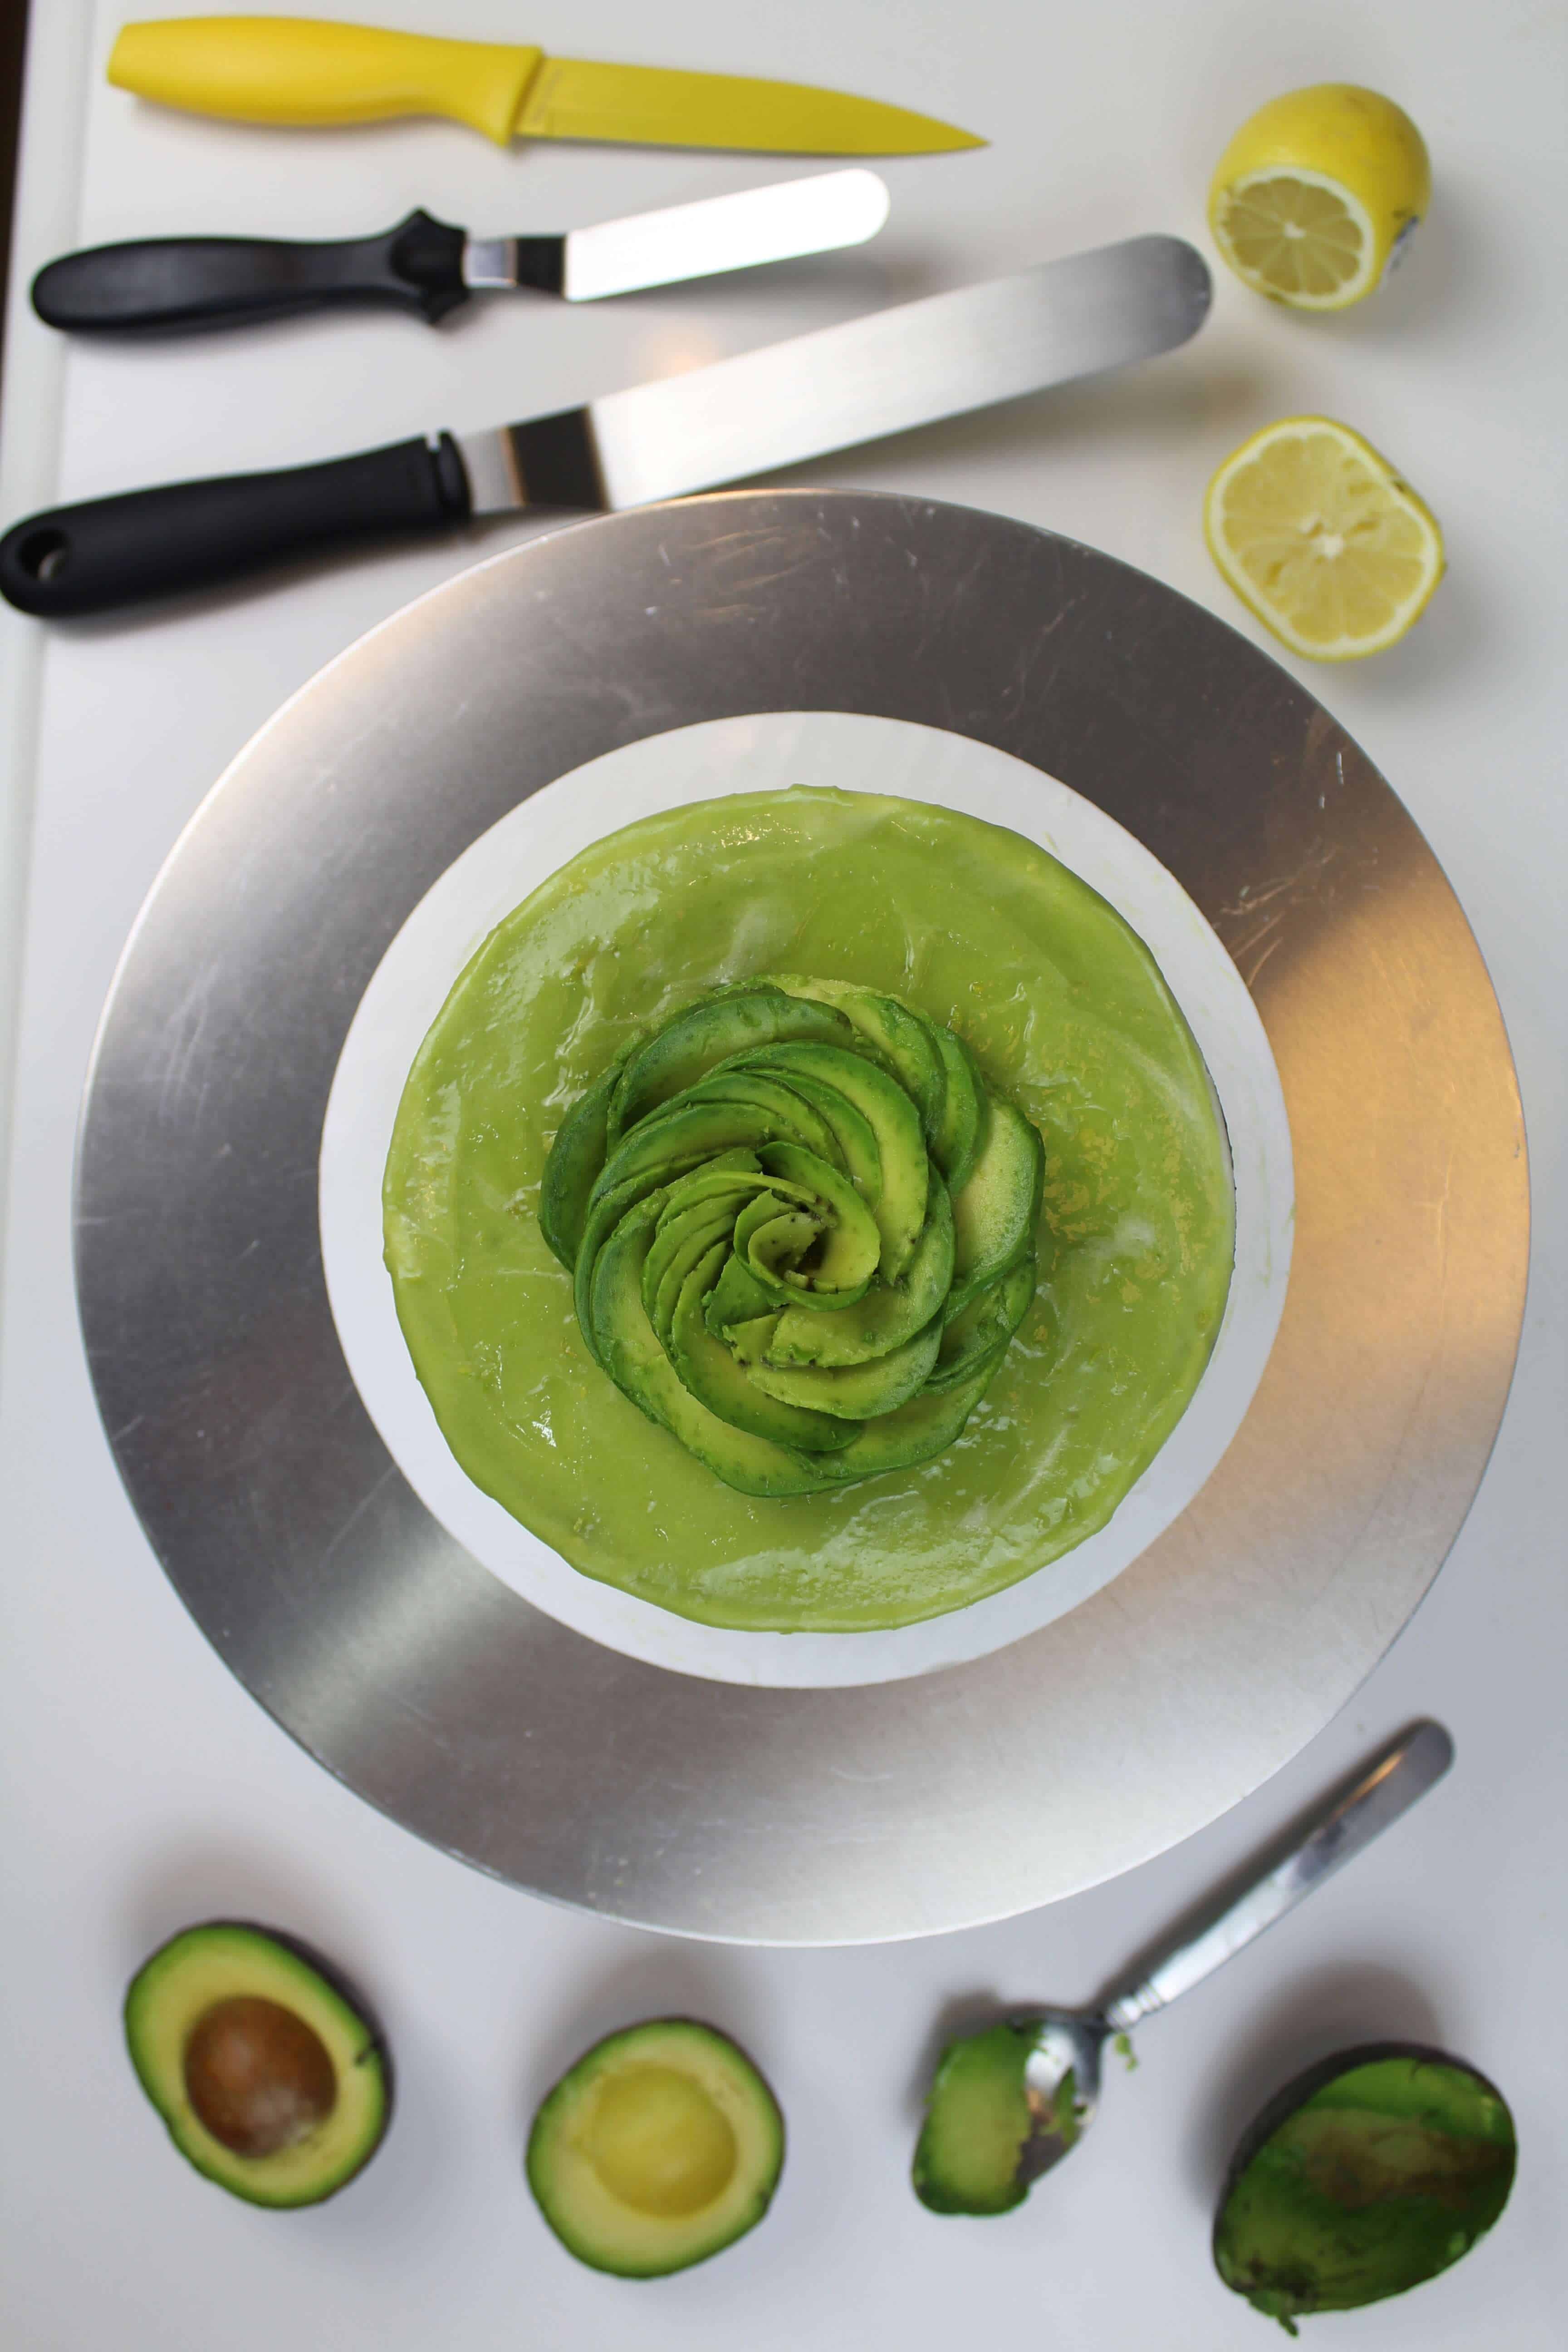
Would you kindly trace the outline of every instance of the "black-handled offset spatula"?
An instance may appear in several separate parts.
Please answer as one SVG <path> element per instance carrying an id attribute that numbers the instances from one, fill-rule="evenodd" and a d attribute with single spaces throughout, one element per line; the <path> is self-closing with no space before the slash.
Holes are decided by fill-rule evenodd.
<path id="1" fill-rule="evenodd" d="M 606 512 L 679 497 L 1160 353 L 1188 341 L 1206 317 L 1212 288 L 1204 259 L 1181 239 L 1152 235 L 888 310 L 592 401 L 583 407 L 457 437 L 446 433 L 295 469 L 175 484 L 60 508 L 18 521 L 0 541 L 0 591 L 21 610 L 53 618 L 82 614 L 200 586 L 340 544 L 416 532 L 452 532 L 471 516 L 548 506 Z"/>
<path id="2" fill-rule="evenodd" d="M 529 289 L 582 302 L 864 243 L 881 228 L 890 209 L 887 186 L 874 172 L 847 169 L 624 218 L 559 235 L 477 238 L 417 209 L 387 232 L 349 241 L 310 243 L 237 237 L 166 237 L 115 244 L 68 254 L 45 266 L 32 282 L 32 301 L 39 317 L 59 330 L 96 333 L 224 327 L 317 309 L 392 305 L 436 323 L 477 292 Z"/>

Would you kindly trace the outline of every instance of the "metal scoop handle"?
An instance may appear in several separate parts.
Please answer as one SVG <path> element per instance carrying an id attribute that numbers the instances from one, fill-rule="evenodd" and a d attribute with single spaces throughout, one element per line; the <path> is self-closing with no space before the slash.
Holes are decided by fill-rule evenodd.
<path id="1" fill-rule="evenodd" d="M 1113 2030 L 1124 2031 L 1200 1982 L 1289 1911 L 1348 1861 L 1360 1853 L 1441 1779 L 1454 1759 L 1453 1742 L 1444 1727 L 1427 1719 L 1404 1733 L 1380 1754 L 1349 1790 L 1337 1793 L 1312 1814 L 1289 1847 L 1226 1908 L 1166 1951 L 1137 1983 L 1106 2001 L 1100 2013 Z"/>

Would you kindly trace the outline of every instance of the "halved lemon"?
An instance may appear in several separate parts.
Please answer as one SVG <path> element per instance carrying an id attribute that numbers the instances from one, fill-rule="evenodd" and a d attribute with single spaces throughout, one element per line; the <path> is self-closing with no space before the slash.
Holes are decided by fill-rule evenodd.
<path id="1" fill-rule="evenodd" d="M 1342 310 L 1375 290 L 1399 258 L 1430 200 L 1431 169 L 1422 135 L 1403 110 L 1376 92 L 1352 85 L 1329 84 L 1294 91 L 1266 105 L 1238 131 L 1220 161 L 1211 187 L 1208 214 L 1212 233 L 1227 264 L 1254 289 L 1293 308 Z"/>
<path id="2" fill-rule="evenodd" d="M 1205 514 L 1205 539 L 1215 561 L 1231 586 L 1270 631 L 1295 652 L 1317 661 L 1341 661 L 1365 657 L 1400 640 L 1423 612 L 1446 568 L 1441 530 L 1428 509 L 1384 457 L 1354 430 L 1327 417 L 1308 415 L 1279 420 L 1250 437 L 1221 465 L 1208 487 Z"/>

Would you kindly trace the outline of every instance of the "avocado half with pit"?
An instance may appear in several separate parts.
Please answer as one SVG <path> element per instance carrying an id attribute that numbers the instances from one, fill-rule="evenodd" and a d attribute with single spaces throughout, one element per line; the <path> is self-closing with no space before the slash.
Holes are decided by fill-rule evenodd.
<path id="1" fill-rule="evenodd" d="M 1295 2336 L 1297 2318 L 1316 2313 L 1353 2309 L 1409 2291 L 1459 2261 L 1499 2219 L 1513 2184 L 1517 2150 L 1512 2116 L 1497 2087 L 1468 2065 L 1420 2045 L 1371 2044 L 1337 2054 L 1294 2079 L 1275 2095 L 1242 2138 L 1229 2170 L 1214 2232 L 1214 2260 L 1225 2284 Z"/>
<path id="2" fill-rule="evenodd" d="M 633 2025 L 595 2043 L 554 2085 L 536 2115 L 527 2147 L 527 2178 L 545 2221 L 569 2252 L 590 2267 L 633 2279 L 668 2274 L 707 2260 L 752 2229 L 767 2210 L 783 2168 L 784 2121 L 771 2090 L 743 2052 L 725 2035 L 700 2022 L 668 2018 Z"/>
<path id="3" fill-rule="evenodd" d="M 390 2105 L 388 2071 L 378 2033 L 348 1990 L 300 1946 L 254 1926 L 217 1921 L 187 1928 L 156 1951 L 132 1979 L 123 2008 L 127 2044 L 138 2077 L 179 2151 L 203 2176 L 253 2204 L 284 2209 L 317 2203 L 333 2195 L 367 2164 L 384 2133 Z"/>

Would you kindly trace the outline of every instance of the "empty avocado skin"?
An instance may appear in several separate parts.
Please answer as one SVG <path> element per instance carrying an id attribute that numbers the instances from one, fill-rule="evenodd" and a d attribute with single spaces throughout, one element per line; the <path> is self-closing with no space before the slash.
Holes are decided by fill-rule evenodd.
<path id="1" fill-rule="evenodd" d="M 329 1962 L 295 1937 L 243 1922 L 219 1920 L 185 1928 L 153 1953 L 131 1981 L 123 2009 L 127 2047 L 139 2079 L 181 2154 L 205 2177 L 247 2202 L 272 2208 L 294 2208 L 323 2201 L 346 2185 L 375 2154 L 390 2120 L 393 2080 L 384 2041 L 363 1999 Z M 194 2079 L 190 2061 L 202 2026 L 232 2003 L 282 2010 L 296 2030 L 294 2038 L 329 2068 L 319 2119 L 269 2153 L 247 2152 L 208 2108 L 216 2131 L 203 2118 L 203 2086 Z"/>
<path id="2" fill-rule="evenodd" d="M 667 2275 L 714 2256 L 758 2224 L 767 2211 L 784 2163 L 784 2122 L 769 2086 L 742 2048 L 717 2029 L 689 2019 L 665 2017 L 628 2027 L 596 2042 L 559 2079 L 536 2113 L 525 2157 L 528 2182 L 546 2222 L 568 2252 L 590 2267 L 629 2279 Z"/>
<path id="3" fill-rule="evenodd" d="M 1517 2153 L 1512 2117 L 1500 2092 L 1470 2066 L 1421 2045 L 1382 2043 L 1340 2052 L 1284 2085 L 1245 2134 L 1229 2169 L 1214 2231 L 1214 2258 L 1224 2283 L 1294 2336 L 1296 2319 L 1315 2313 L 1359 2308 L 1418 2286 L 1460 2259 L 1500 2217 L 1512 2186 Z"/>

